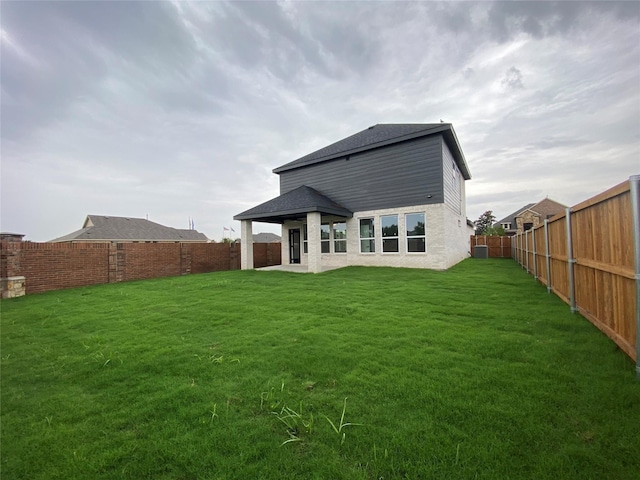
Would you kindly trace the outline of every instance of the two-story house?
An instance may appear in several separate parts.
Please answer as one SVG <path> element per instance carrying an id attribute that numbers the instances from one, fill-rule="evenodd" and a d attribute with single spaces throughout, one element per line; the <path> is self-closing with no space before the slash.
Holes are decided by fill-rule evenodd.
<path id="1" fill-rule="evenodd" d="M 466 218 L 465 181 L 471 178 L 461 147 L 451 124 L 378 124 L 273 170 L 280 178 L 280 196 L 239 214 L 233 218 L 241 221 L 241 257 L 243 270 L 253 268 L 251 241 L 253 221 L 282 224 L 282 262 L 306 265 L 309 272 L 319 272 L 325 267 L 356 265 L 446 269 L 468 256 L 470 228 Z"/>
<path id="2" fill-rule="evenodd" d="M 520 209 L 495 223 L 493 227 L 502 227 L 505 231 L 507 235 L 512 236 L 521 233 L 544 223 L 544 220 L 565 212 L 566 206 L 547 197 L 539 202 L 534 204 L 527 204 Z"/>

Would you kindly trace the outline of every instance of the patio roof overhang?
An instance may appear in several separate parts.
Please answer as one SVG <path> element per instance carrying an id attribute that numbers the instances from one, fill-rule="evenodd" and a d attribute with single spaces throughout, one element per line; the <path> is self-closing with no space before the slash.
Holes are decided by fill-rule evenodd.
<path id="1" fill-rule="evenodd" d="M 287 220 L 299 219 L 305 217 L 307 213 L 316 212 L 327 215 L 331 215 L 348 218 L 352 217 L 353 213 L 311 187 L 304 185 L 239 214 L 234 216 L 234 220 L 249 220 L 270 223 L 282 224 Z"/>

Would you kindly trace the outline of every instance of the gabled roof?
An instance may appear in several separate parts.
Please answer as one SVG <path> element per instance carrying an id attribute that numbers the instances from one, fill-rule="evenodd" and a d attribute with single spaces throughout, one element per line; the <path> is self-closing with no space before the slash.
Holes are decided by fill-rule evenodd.
<path id="1" fill-rule="evenodd" d="M 194 230 L 171 228 L 140 218 L 87 215 L 82 229 L 50 241 L 52 242 L 87 241 L 144 241 L 179 242 L 207 242 L 208 238 L 203 234 Z"/>
<path id="2" fill-rule="evenodd" d="M 442 134 L 464 178 L 469 180 L 471 176 L 455 132 L 451 124 L 445 123 L 437 124 L 377 124 L 353 135 L 277 168 L 272 171 L 278 173 L 346 156 L 400 142 L 430 135 Z"/>
<path id="3" fill-rule="evenodd" d="M 529 210 L 538 215 L 544 220 L 565 211 L 566 206 L 547 197 L 541 201 L 537 203 L 528 204 L 515 212 L 494 224 L 496 227 L 503 223 L 511 223 L 512 227 L 512 231 L 516 229 L 516 218 L 522 215 L 525 211 Z"/>
<path id="4" fill-rule="evenodd" d="M 271 223 L 282 223 L 286 219 L 300 218 L 310 212 L 319 212 L 323 214 L 340 216 L 350 218 L 353 214 L 348 210 L 314 189 L 305 185 L 303 185 L 297 188 L 246 211 L 234 216 L 234 220 L 253 220 Z"/>
<path id="5" fill-rule="evenodd" d="M 495 223 L 494 226 L 500 226 L 500 224 L 505 223 L 509 223 L 512 225 L 512 229 L 515 229 L 516 222 L 515 219 L 520 213 L 530 208 L 534 205 L 536 205 L 534 203 L 530 203 L 521 208 Z"/>
<path id="6" fill-rule="evenodd" d="M 267 232 L 261 232 L 253 235 L 253 239 L 254 243 L 277 243 L 281 242 L 281 236 L 273 233 Z"/>
<path id="7" fill-rule="evenodd" d="M 541 201 L 534 205 L 530 207 L 530 210 L 540 215 L 543 219 L 552 217 L 560 213 L 563 213 L 567 207 L 566 206 L 547 197 Z"/>

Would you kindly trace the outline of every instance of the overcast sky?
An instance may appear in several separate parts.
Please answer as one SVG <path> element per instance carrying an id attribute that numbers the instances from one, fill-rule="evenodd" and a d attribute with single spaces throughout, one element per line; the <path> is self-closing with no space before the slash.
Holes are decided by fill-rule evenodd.
<path id="1" fill-rule="evenodd" d="M 1 23 L 1 230 L 26 234 L 26 240 L 45 241 L 80 229 L 87 214 L 139 217 L 177 228 L 187 228 L 192 217 L 197 230 L 219 241 L 225 225 L 241 231 L 232 216 L 278 195 L 280 183 L 273 169 L 377 123 L 453 123 L 472 175 L 467 184 L 467 215 L 472 221 L 489 208 L 500 219 L 523 205 L 548 197 L 571 206 L 640 173 L 640 2 L 229 2 L 0 2 Z M 254 230 L 280 232 L 277 226 L 255 223 Z"/>

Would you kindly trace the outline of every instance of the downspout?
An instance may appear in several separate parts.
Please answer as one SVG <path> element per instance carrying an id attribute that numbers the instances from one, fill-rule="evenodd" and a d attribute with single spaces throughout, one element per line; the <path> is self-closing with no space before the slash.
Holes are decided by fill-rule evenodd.
<path id="1" fill-rule="evenodd" d="M 572 313 L 576 313 L 575 292 L 574 265 L 576 261 L 573 257 L 571 222 L 571 207 L 566 207 L 566 218 L 567 240 L 568 273 L 569 277 L 569 290 L 570 308 Z"/>
<path id="2" fill-rule="evenodd" d="M 634 240 L 635 268 L 636 304 L 636 373 L 637 379 L 640 379 L 640 175 L 635 175 L 630 177 L 630 189 L 632 208 Z"/>
<path id="3" fill-rule="evenodd" d="M 545 242 L 545 248 L 547 279 L 547 287 L 548 293 L 551 293 L 551 285 L 550 262 L 549 246 L 548 223 L 548 219 L 544 219 Z"/>

